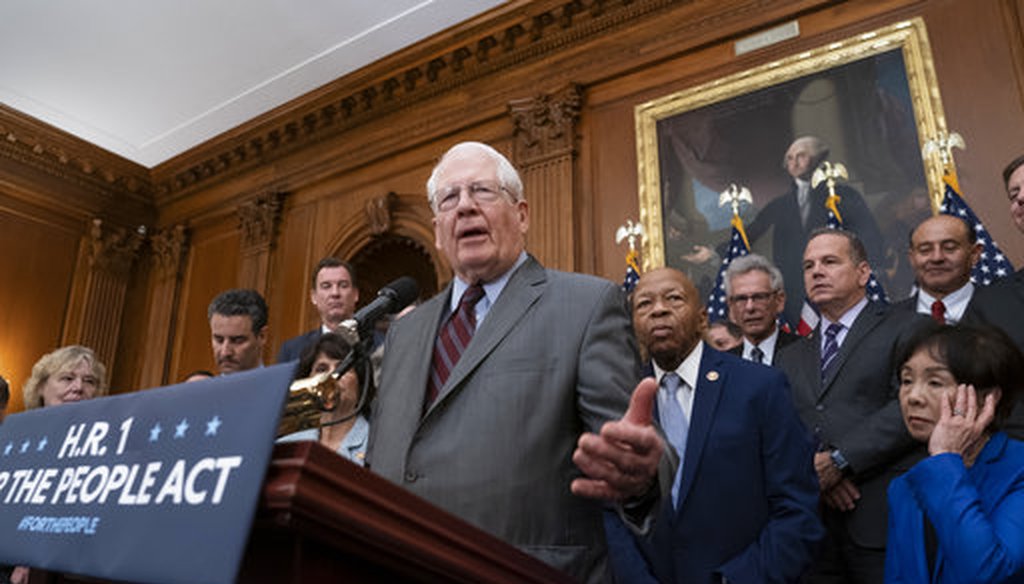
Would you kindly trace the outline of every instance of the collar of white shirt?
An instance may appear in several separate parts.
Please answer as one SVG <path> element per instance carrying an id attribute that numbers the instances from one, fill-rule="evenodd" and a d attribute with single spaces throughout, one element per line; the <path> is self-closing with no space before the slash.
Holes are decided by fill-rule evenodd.
<path id="1" fill-rule="evenodd" d="M 855 320 L 867 305 L 869 300 L 865 296 L 857 303 L 843 314 L 837 322 L 843 325 L 842 329 L 836 336 L 836 344 L 841 347 Z M 824 345 L 826 338 L 824 332 L 833 322 L 823 315 L 819 326 L 822 333 L 820 336 L 821 348 L 824 352 Z"/>
<path id="2" fill-rule="evenodd" d="M 757 345 L 752 344 L 745 336 L 743 343 L 743 357 L 749 360 L 753 360 L 752 352 L 755 347 L 759 347 L 764 354 L 764 363 L 771 365 L 779 333 L 777 325 L 771 334 Z"/>
<path id="3" fill-rule="evenodd" d="M 961 320 L 974 291 L 974 287 L 972 283 L 968 281 L 963 287 L 945 296 L 942 301 L 945 306 L 945 314 L 946 322 L 950 324 L 955 324 Z M 922 289 L 918 289 L 916 312 L 930 316 L 931 314 L 931 306 L 934 302 L 937 299 Z"/>
<path id="4" fill-rule="evenodd" d="M 479 300 L 475 306 L 476 327 L 480 326 L 491 306 L 497 300 L 511 276 L 519 266 L 526 261 L 528 256 L 525 251 L 522 251 L 513 266 L 499 277 L 489 282 L 483 283 L 484 297 Z M 455 276 L 452 285 L 452 292 L 450 300 L 450 313 L 454 313 L 457 309 L 465 290 L 471 285 Z"/>
<path id="5" fill-rule="evenodd" d="M 704 346 L 703 342 L 698 342 L 697 344 L 675 370 L 690 391 L 679 391 L 676 396 L 688 420 L 692 410 L 693 397 L 699 376 L 700 364 Z M 660 368 L 657 363 L 652 362 L 655 373 L 655 378 L 660 382 L 666 371 Z"/>

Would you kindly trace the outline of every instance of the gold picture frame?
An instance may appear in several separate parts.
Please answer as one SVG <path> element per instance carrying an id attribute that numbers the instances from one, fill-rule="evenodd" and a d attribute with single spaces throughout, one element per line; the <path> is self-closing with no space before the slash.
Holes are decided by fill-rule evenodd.
<path id="1" fill-rule="evenodd" d="M 865 185 L 874 192 L 865 192 L 865 200 L 877 203 L 884 220 L 889 213 L 881 205 L 900 204 L 907 191 L 928 202 L 933 211 L 942 192 L 942 167 L 938 158 L 925 160 L 921 155 L 921 144 L 947 131 L 924 21 L 916 18 L 803 52 L 638 105 L 635 110 L 637 142 L 640 221 L 647 233 L 642 243 L 642 265 L 645 270 L 666 265 L 666 215 L 676 210 L 664 208 L 670 198 L 697 198 L 690 190 L 702 189 L 704 210 L 710 209 L 712 197 L 731 182 L 742 183 L 743 177 L 732 178 L 719 166 L 700 158 L 713 150 L 747 148 L 745 160 L 757 158 L 764 185 L 780 185 L 783 179 L 791 181 L 780 165 L 787 146 L 797 135 L 812 134 L 840 134 L 844 144 L 855 144 L 841 154 L 863 161 L 858 165 L 836 156 L 835 147 L 831 159 L 844 162 L 851 172 L 851 183 Z M 834 105 L 835 114 L 807 114 L 798 124 L 796 111 L 813 111 L 813 99 L 804 97 L 812 83 L 830 84 L 837 100 L 864 111 L 846 112 Z M 885 169 L 874 146 L 883 142 L 883 136 L 872 135 L 872 126 L 877 124 L 882 135 L 900 128 L 903 141 L 897 146 L 884 142 L 891 151 L 887 155 L 901 164 L 899 172 Z M 870 113 L 902 106 L 906 112 L 902 121 L 887 128 Z M 706 231 L 719 239 L 705 243 L 712 250 L 728 232 L 727 215 L 719 215 Z M 873 185 L 867 176 L 872 172 L 879 176 L 905 174 L 892 184 Z M 674 180 L 687 186 L 682 196 L 671 191 L 682 188 L 668 182 L 672 163 L 683 169 Z M 693 213 L 697 203 L 686 201 L 678 205 Z M 707 185 L 700 185 L 692 168 L 699 168 Z M 675 144 L 678 135 L 701 144 Z M 730 167 L 738 175 L 748 171 L 742 164 Z M 892 237 L 905 241 L 906 233 L 890 233 Z M 760 202 L 772 187 L 762 187 Z M 884 114 L 897 118 L 900 113 L 886 110 Z M 679 151 L 685 151 L 684 162 L 677 161 Z M 665 138 L 675 127 L 677 137 Z M 756 207 L 759 192 L 753 188 Z M 748 178 L 756 182 L 754 169 Z M 899 252 L 905 257 L 905 242 Z M 864 106 L 877 100 L 880 105 Z"/>

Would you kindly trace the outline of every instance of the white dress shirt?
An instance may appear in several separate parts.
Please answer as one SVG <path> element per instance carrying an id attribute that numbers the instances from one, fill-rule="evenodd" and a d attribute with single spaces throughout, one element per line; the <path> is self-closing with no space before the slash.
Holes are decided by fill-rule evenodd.
<path id="1" fill-rule="evenodd" d="M 770 366 L 773 362 L 773 358 L 779 334 L 779 328 L 776 326 L 771 335 L 766 338 L 756 345 L 744 336 L 743 349 L 742 357 L 748 360 L 756 361 L 751 353 L 755 347 L 760 348 L 764 355 L 763 363 Z"/>
<path id="2" fill-rule="evenodd" d="M 947 324 L 957 324 L 962 318 L 973 295 L 974 285 L 969 281 L 964 286 L 941 299 L 945 307 L 945 319 Z M 937 299 L 922 289 L 919 289 L 917 295 L 917 304 L 916 311 L 921 314 L 931 316 L 931 306 Z"/>
<path id="3" fill-rule="evenodd" d="M 683 382 L 676 394 L 677 399 L 687 420 L 691 419 L 695 387 L 699 376 L 699 372 L 703 349 L 703 342 L 698 342 L 696 346 L 675 370 Z M 658 398 L 660 403 L 666 397 L 666 391 L 660 388 L 661 377 L 667 372 L 660 368 L 657 363 L 653 363 L 656 378 L 659 382 Z"/>

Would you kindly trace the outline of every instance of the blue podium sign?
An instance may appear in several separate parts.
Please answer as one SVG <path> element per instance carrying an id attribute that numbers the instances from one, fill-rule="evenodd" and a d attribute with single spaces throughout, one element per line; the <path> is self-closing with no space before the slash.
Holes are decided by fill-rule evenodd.
<path id="1" fill-rule="evenodd" d="M 232 583 L 238 572 L 295 363 L 290 363 L 212 379 L 20 413 L 0 425 L 0 563 L 28 566 L 118 580 L 160 583 Z"/>

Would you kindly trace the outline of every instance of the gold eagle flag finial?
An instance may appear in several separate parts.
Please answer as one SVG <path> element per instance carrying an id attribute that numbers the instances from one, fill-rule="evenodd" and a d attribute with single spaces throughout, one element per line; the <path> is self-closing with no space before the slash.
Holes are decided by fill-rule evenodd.
<path id="1" fill-rule="evenodd" d="M 741 218 L 739 214 L 739 207 L 741 202 L 745 202 L 752 205 L 753 201 L 750 190 L 744 186 L 739 186 L 734 183 L 730 183 L 728 187 L 720 193 L 719 200 L 719 206 L 731 205 L 732 213 L 731 225 L 736 228 L 743 240 L 744 244 L 749 251 L 750 248 L 749 241 Z"/>
<path id="2" fill-rule="evenodd" d="M 840 162 L 832 163 L 828 161 L 823 161 L 814 172 L 811 179 L 811 187 L 816 189 L 818 185 L 825 181 L 829 194 L 825 202 L 826 208 L 830 210 L 841 224 L 843 220 L 838 208 L 841 198 L 836 192 L 835 187 L 836 183 L 839 179 L 848 180 L 848 173 L 846 167 Z"/>
<path id="3" fill-rule="evenodd" d="M 943 170 L 944 179 L 957 193 L 961 193 L 953 163 L 953 148 L 966 149 L 966 145 L 962 136 L 956 132 L 947 133 L 943 131 L 925 142 L 922 148 L 922 156 L 926 158 L 938 156 Z M 941 197 L 939 200 L 941 205 Z"/>
<path id="4" fill-rule="evenodd" d="M 627 219 L 626 224 L 618 227 L 615 240 L 617 244 L 621 244 L 624 239 L 628 240 L 628 244 L 630 252 L 635 252 L 637 239 L 642 240 L 645 234 L 642 225 L 638 223 L 634 223 L 631 219 Z"/>
<path id="5" fill-rule="evenodd" d="M 626 263 L 638 277 L 640 272 L 639 261 L 639 255 L 636 248 L 636 244 L 637 240 L 642 241 L 645 236 L 644 230 L 642 225 L 638 223 L 634 223 L 631 219 L 627 219 L 626 224 L 619 227 L 616 232 L 616 243 L 620 244 L 624 239 L 628 241 L 629 250 L 626 257 Z"/>

